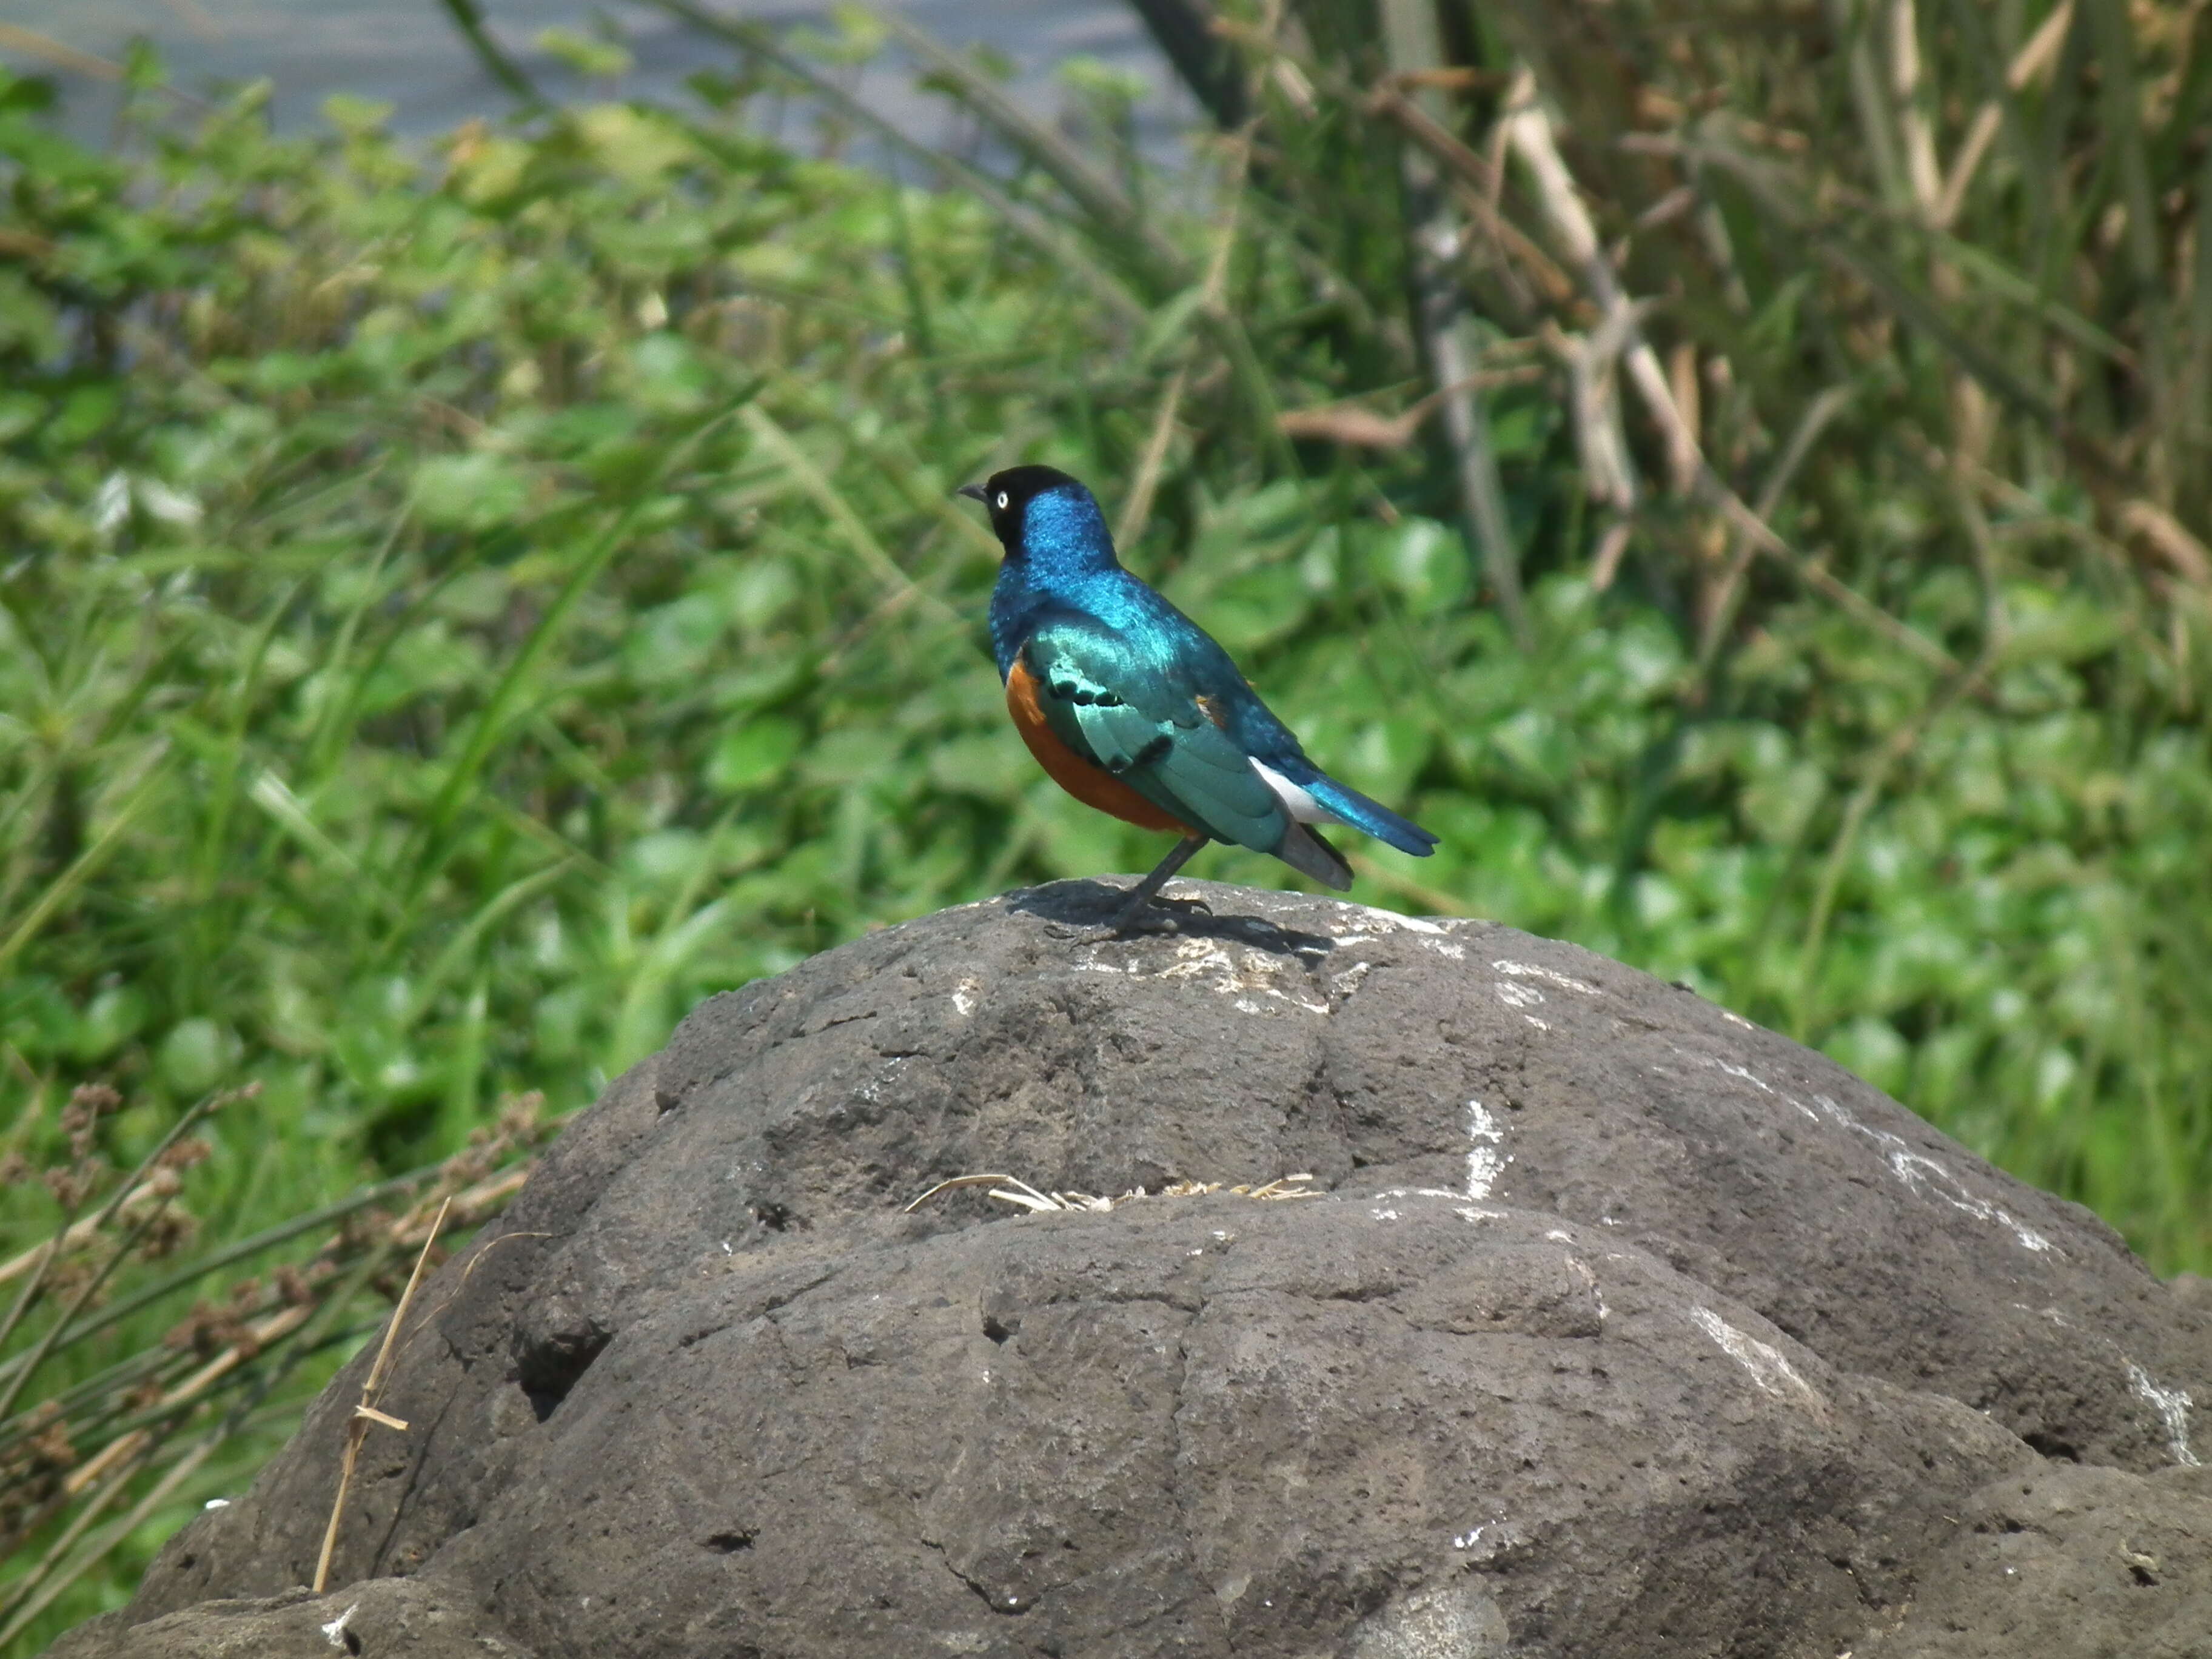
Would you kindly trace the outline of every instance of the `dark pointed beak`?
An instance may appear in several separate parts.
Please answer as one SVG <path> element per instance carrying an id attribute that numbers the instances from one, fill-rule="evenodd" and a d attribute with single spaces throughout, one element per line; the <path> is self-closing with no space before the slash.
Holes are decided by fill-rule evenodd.
<path id="1" fill-rule="evenodd" d="M 969 483 L 957 488 L 953 493 L 957 495 L 969 498 L 982 503 L 988 500 L 988 493 L 985 486 L 980 483 Z"/>

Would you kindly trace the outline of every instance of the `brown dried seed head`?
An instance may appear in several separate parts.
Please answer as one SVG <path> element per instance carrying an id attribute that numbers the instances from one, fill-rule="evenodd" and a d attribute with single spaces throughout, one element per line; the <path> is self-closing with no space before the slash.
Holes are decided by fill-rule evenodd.
<path id="1" fill-rule="evenodd" d="M 513 1097 L 503 1105 L 497 1120 L 498 1130 L 501 1135 L 514 1140 L 526 1140 L 533 1137 L 538 1128 L 544 1099 L 543 1092 L 533 1091 Z"/>
<path id="2" fill-rule="evenodd" d="M 216 1345 L 211 1339 L 215 1330 L 231 1316 L 227 1312 L 202 1301 L 196 1303 L 186 1316 L 170 1330 L 164 1338 L 165 1346 L 173 1349 L 191 1349 L 210 1352 Z"/>
<path id="3" fill-rule="evenodd" d="M 102 1166 L 95 1160 L 79 1159 L 80 1167 L 47 1169 L 42 1175 L 44 1183 L 55 1199 L 64 1209 L 74 1210 L 81 1206 L 98 1183 L 98 1175 Z"/>
<path id="4" fill-rule="evenodd" d="M 149 1224 L 140 1243 L 138 1252 L 141 1259 L 150 1261 L 173 1255 L 193 1235 L 197 1226 L 196 1218 L 185 1212 L 171 1209 L 163 1212 Z"/>
<path id="5" fill-rule="evenodd" d="M 159 1161 L 163 1167 L 179 1171 L 194 1166 L 208 1159 L 212 1154 L 212 1148 L 207 1141 L 197 1137 L 185 1137 L 163 1152 Z"/>
<path id="6" fill-rule="evenodd" d="M 58 1418 L 27 1443 L 37 1460 L 51 1468 L 60 1468 L 70 1467 L 77 1462 L 77 1454 L 72 1442 L 66 1420 Z"/>
<path id="7" fill-rule="evenodd" d="M 71 1093 L 69 1110 L 82 1108 L 91 1116 L 108 1115 L 119 1109 L 123 1103 L 123 1097 L 109 1085 L 94 1083 L 77 1085 Z"/>

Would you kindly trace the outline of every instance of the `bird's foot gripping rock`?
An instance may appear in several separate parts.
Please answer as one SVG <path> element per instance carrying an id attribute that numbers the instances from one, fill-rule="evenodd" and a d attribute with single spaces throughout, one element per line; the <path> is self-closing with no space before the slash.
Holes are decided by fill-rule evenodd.
<path id="1" fill-rule="evenodd" d="M 1122 906 L 1107 928 L 1104 938 L 1125 939 L 1142 933 L 1179 931 L 1184 922 L 1193 916 L 1213 915 L 1210 906 L 1202 897 L 1172 898 L 1162 894 L 1138 895 Z"/>
<path id="2" fill-rule="evenodd" d="M 1182 932 L 1194 918 L 1215 915 L 1202 897 L 1171 898 L 1155 892 L 1132 891 L 1112 913 L 1102 921 L 1060 921 L 1048 923 L 1045 931 L 1053 938 L 1095 944 L 1152 935 L 1170 935 Z"/>

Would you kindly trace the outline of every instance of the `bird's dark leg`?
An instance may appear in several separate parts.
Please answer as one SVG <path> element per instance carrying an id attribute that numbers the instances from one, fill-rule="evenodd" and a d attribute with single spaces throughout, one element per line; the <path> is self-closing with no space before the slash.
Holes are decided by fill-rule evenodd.
<path id="1" fill-rule="evenodd" d="M 1206 845 L 1209 838 L 1203 836 L 1186 836 L 1133 890 L 1114 918 L 1113 931 L 1116 936 L 1125 933 L 1166 884 L 1195 853 Z"/>

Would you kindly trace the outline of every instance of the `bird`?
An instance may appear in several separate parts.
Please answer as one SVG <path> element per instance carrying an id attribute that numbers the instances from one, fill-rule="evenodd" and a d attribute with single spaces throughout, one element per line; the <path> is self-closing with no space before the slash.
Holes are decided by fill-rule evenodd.
<path id="1" fill-rule="evenodd" d="M 1439 837 L 1322 772 L 1239 672 L 1226 651 L 1199 625 L 1121 563 L 1097 500 L 1080 481 L 1050 466 L 1024 464 L 954 492 L 982 503 L 1004 553 L 988 611 L 990 641 L 1014 725 L 1046 774 L 1079 801 L 1146 830 L 1177 831 L 1179 842 L 1130 893 L 1112 921 L 1115 933 L 1126 934 L 1186 861 L 1211 842 L 1235 844 L 1272 855 L 1335 890 L 1351 886 L 1352 870 L 1316 825 L 1351 827 L 1414 856 L 1430 856 Z"/>

